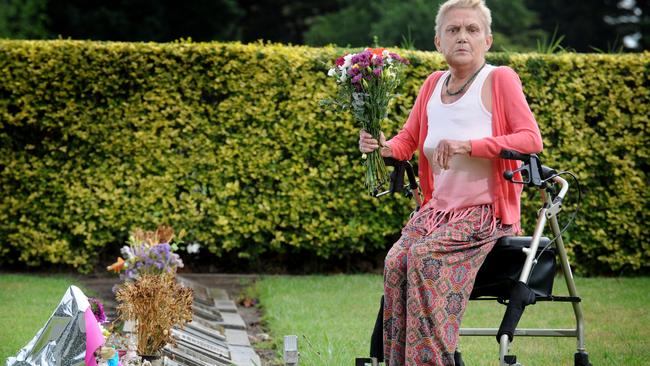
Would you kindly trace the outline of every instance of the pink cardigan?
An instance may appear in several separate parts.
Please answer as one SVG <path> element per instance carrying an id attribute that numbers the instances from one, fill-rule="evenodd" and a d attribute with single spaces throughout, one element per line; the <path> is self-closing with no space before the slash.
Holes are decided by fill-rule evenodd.
<path id="1" fill-rule="evenodd" d="M 495 200 L 495 214 L 505 225 L 517 225 L 520 220 L 520 197 L 523 186 L 510 183 L 504 179 L 502 173 L 506 170 L 516 169 L 520 163 L 515 161 L 499 159 L 501 149 L 510 149 L 525 153 L 539 153 L 542 149 L 542 140 L 538 126 L 526 101 L 518 75 L 510 67 L 500 66 L 492 72 L 492 136 L 471 141 L 471 156 L 476 157 L 493 159 L 493 170 L 496 182 L 493 193 Z M 427 135 L 428 121 L 426 107 L 435 87 L 443 72 L 439 71 L 431 74 L 421 88 L 406 123 L 398 134 L 386 143 L 390 145 L 394 157 L 401 160 L 409 160 L 417 148 L 419 152 L 419 166 L 418 171 L 421 185 L 425 198 L 425 203 L 431 199 L 434 185 L 430 164 L 423 152 L 423 145 Z"/>

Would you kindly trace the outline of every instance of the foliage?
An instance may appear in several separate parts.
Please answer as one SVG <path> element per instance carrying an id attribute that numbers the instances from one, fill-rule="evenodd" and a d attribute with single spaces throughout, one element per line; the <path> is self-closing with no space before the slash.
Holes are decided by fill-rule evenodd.
<path id="1" fill-rule="evenodd" d="M 370 44 L 373 35 L 378 37 L 382 45 L 389 46 L 407 44 L 419 50 L 434 50 L 435 18 L 442 0 L 411 0 L 407 1 L 391 0 L 384 0 L 368 4 L 357 1 L 346 2 L 348 5 L 335 12 L 317 16 L 305 34 L 305 43 L 313 45 L 322 45 L 333 44 L 361 47 Z M 535 29 L 537 22 L 537 16 L 526 7 L 523 0 L 492 0 L 487 2 L 493 13 L 494 50 L 531 50 L 534 46 L 534 40 L 544 35 L 543 31 Z"/>
<path id="2" fill-rule="evenodd" d="M 181 2 L 166 0 L 133 0 L 125 1 L 99 0 L 90 2 L 73 0 L 49 0 L 46 13 L 50 20 L 48 30 L 65 38 L 123 41 L 172 41 L 182 37 L 203 41 L 208 41 L 216 39 L 227 40 L 237 39 L 240 33 L 239 22 L 244 16 L 243 10 L 239 7 L 236 0 L 186 0 Z"/>
<path id="3" fill-rule="evenodd" d="M 558 36 L 557 33 L 557 28 L 556 28 L 550 38 L 545 36 L 537 41 L 537 52 L 544 54 L 551 54 L 560 52 L 565 50 L 561 44 L 564 37 L 563 35 Z"/>
<path id="4" fill-rule="evenodd" d="M 650 22 L 650 6 L 647 5 L 647 1 L 618 1 L 607 0 L 572 2 L 568 3 L 563 0 L 549 0 L 545 1 L 525 0 L 526 5 L 539 16 L 539 27 L 549 32 L 557 28 L 558 33 L 566 36 L 564 41 L 567 46 L 579 52 L 592 52 L 594 48 L 602 50 L 615 49 L 612 45 L 626 36 L 638 32 L 641 36 L 639 47 L 635 50 L 647 50 L 650 42 L 650 34 L 647 29 Z M 625 2 L 631 3 L 632 7 L 628 8 L 621 6 Z"/>
<path id="5" fill-rule="evenodd" d="M 0 2 L 0 38 L 9 37 L 18 39 L 39 38 L 44 38 L 49 36 L 49 31 L 47 30 L 48 22 L 48 18 L 45 12 L 47 0 L 6 0 Z"/>
<path id="6" fill-rule="evenodd" d="M 258 258 L 265 253 L 312 253 L 321 258 L 341 258 L 384 250 L 395 239 L 413 206 L 405 197 L 373 199 L 363 194 L 363 167 L 358 162 L 358 128 L 349 116 L 320 108 L 318 101 L 335 96 L 335 81 L 327 77 L 328 64 L 341 50 L 274 45 L 226 43 L 131 44 L 70 41 L 0 41 L 0 49 L 0 209 L 0 265 L 18 262 L 30 266 L 62 264 L 89 271 L 101 257 L 117 252 L 130 228 L 154 226 L 161 221 L 187 230 L 187 242 L 197 242 L 216 257 L 233 252 L 242 258 Z M 568 248 L 578 271 L 585 273 L 648 271 L 650 260 L 650 242 L 644 230 L 648 217 L 648 146 L 650 55 L 578 55 L 565 53 L 556 55 L 489 54 L 490 63 L 510 65 L 520 74 L 529 103 L 540 125 L 545 145 L 542 161 L 549 166 L 576 172 L 584 186 L 583 213 L 568 233 Z M 405 70 L 403 91 L 389 111 L 383 132 L 390 138 L 405 121 L 422 81 L 434 70 L 446 68 L 441 56 L 432 53 L 404 51 L 412 66 Z M 527 231 L 540 202 L 529 198 L 523 210 Z"/>

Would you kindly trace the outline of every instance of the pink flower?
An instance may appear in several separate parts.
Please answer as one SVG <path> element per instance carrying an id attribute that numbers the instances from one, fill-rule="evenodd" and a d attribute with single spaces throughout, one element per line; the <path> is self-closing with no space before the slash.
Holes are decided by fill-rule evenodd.
<path id="1" fill-rule="evenodd" d="M 339 66 L 343 66 L 345 62 L 344 57 L 342 56 L 338 58 L 337 58 L 335 62 L 336 65 Z"/>

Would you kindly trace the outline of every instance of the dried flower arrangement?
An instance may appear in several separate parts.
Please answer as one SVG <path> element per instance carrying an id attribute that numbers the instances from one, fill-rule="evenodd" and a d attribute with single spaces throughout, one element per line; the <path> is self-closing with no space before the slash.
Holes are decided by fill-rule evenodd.
<path id="1" fill-rule="evenodd" d="M 193 291 L 189 288 L 183 287 L 177 282 L 172 274 L 162 273 L 164 274 L 142 274 L 134 281 L 127 281 L 118 287 L 116 298 L 119 302 L 117 309 L 120 318 L 124 320 L 137 320 L 137 352 L 141 355 L 157 355 L 167 343 L 175 343 L 171 333 L 171 327 L 176 326 L 181 326 L 192 320 L 192 311 Z"/>

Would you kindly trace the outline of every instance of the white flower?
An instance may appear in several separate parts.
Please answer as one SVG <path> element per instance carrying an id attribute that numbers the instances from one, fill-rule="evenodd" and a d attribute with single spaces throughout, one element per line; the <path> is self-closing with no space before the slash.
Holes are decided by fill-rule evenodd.
<path id="1" fill-rule="evenodd" d="M 354 55 L 350 54 L 344 56 L 344 61 L 343 68 L 347 68 L 351 66 L 352 64 L 351 60 Z"/>
<path id="2" fill-rule="evenodd" d="M 123 246 L 120 251 L 122 251 L 121 252 L 127 261 L 135 257 L 135 256 L 130 246 Z"/>
<path id="3" fill-rule="evenodd" d="M 186 249 L 189 254 L 195 254 L 199 252 L 201 246 L 198 242 L 194 242 L 194 243 L 188 245 Z"/>
<path id="4" fill-rule="evenodd" d="M 328 74 L 326 75 L 330 76 L 330 77 L 335 75 L 336 71 L 336 69 L 335 68 L 331 68 L 328 70 Z"/>

